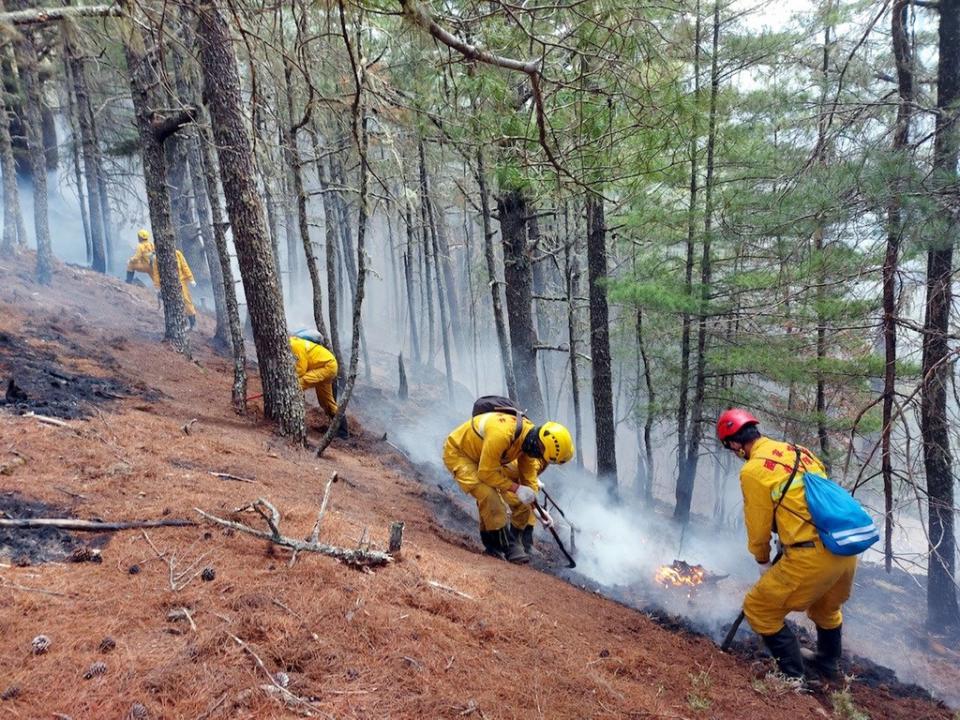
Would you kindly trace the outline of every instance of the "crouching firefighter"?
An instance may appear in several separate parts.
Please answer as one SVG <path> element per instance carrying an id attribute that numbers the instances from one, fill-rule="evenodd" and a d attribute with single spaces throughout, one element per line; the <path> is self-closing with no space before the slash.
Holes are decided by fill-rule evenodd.
<path id="1" fill-rule="evenodd" d="M 743 606 L 744 615 L 755 632 L 759 634 L 784 675 L 797 678 L 805 677 L 805 658 L 812 673 L 828 679 L 838 679 L 841 654 L 842 605 L 849 598 L 857 565 L 857 556 L 836 554 L 825 547 L 812 516 L 803 478 L 809 472 L 808 482 L 826 475 L 823 463 L 807 449 L 764 437 L 758 429 L 759 420 L 743 409 L 730 409 L 721 414 L 716 428 L 720 443 L 746 461 L 740 472 L 748 547 L 758 563 L 760 578 L 747 594 Z M 795 635 L 785 623 L 785 616 L 792 611 L 805 611 L 817 628 L 817 651 L 805 657 Z M 772 533 L 776 533 L 782 554 L 771 562 L 770 543 Z"/>
<path id="2" fill-rule="evenodd" d="M 443 455 L 444 463 L 462 490 L 476 500 L 480 522 L 480 535 L 486 554 L 507 559 L 514 563 L 527 563 L 529 557 L 523 546 L 523 535 L 531 520 L 532 506 L 539 488 L 538 471 L 542 469 L 540 463 L 563 464 L 574 456 L 575 449 L 570 432 L 560 423 L 550 422 L 537 426 L 519 412 L 505 411 L 480 412 L 452 431 L 446 439 Z M 511 479 L 509 467 L 512 463 L 516 468 L 516 480 Z M 510 528 L 507 519 L 508 507 L 511 512 Z M 532 543 L 532 526 L 527 539 Z"/>
<path id="3" fill-rule="evenodd" d="M 339 369 L 337 360 L 333 353 L 315 340 L 295 335 L 288 338 L 295 363 L 295 370 L 301 389 L 305 391 L 314 387 L 318 403 L 332 421 L 339 409 L 335 396 L 334 386 Z M 337 429 L 337 437 L 344 439 L 349 437 L 347 420 L 345 416 Z"/>
<path id="4" fill-rule="evenodd" d="M 154 243 L 150 239 L 150 232 L 141 228 L 138 232 L 138 244 L 136 253 L 128 260 L 126 280 L 128 284 L 133 283 L 135 272 L 143 272 L 149 274 L 155 288 L 159 291 L 160 287 L 160 275 Z M 182 252 L 177 248 L 175 252 L 176 257 L 178 274 L 184 306 L 185 315 L 192 330 L 196 325 L 196 318 L 197 312 L 193 303 L 189 287 L 197 285 L 195 278 Z"/>

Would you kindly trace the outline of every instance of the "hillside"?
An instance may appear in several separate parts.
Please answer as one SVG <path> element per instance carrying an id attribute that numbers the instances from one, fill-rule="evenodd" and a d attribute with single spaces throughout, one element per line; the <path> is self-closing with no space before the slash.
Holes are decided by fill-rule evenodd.
<path id="1" fill-rule="evenodd" d="M 391 521 L 405 522 L 403 549 L 396 563 L 364 573 L 326 557 L 303 553 L 291 566 L 290 553 L 262 540 L 211 525 L 98 534 L 23 531 L 0 534 L 0 714 L 6 717 L 284 718 L 305 715 L 332 718 L 803 718 L 835 716 L 829 693 L 800 694 L 765 677 L 769 662 L 722 654 L 709 638 L 668 630 L 643 614 L 531 567 L 515 567 L 479 555 L 477 542 L 436 515 L 446 497 L 386 441 L 363 407 L 377 403 L 377 388 L 361 389 L 359 410 L 351 410 L 355 439 L 335 442 L 322 459 L 277 439 L 256 415 L 242 419 L 230 411 L 230 364 L 207 349 L 212 320 L 202 317 L 191 361 L 159 344 L 162 321 L 152 292 L 68 266 L 57 266 L 52 289 L 33 285 L 29 260 L 0 260 L 0 379 L 15 378 L 36 414 L 63 418 L 63 427 L 0 408 L 0 511 L 22 517 L 25 502 L 43 503 L 40 515 L 108 520 L 197 518 L 194 508 L 262 527 L 251 513 L 231 513 L 261 496 L 280 509 L 284 534 L 300 538 L 310 534 L 330 475 L 338 473 L 319 537 L 325 542 L 354 548 L 362 536 L 375 548 L 385 549 Z M 887 688 L 854 681 L 850 693 L 854 705 L 876 718 L 951 718 L 951 711 L 927 699 L 896 697 Z M 78 545 L 99 548 L 102 562 L 62 562 Z M 51 639 L 48 651 L 35 655 L 30 642 L 41 633 Z M 285 673 L 287 694 L 270 684 L 266 673 Z M 322 423 L 315 408 L 309 412 L 314 440 Z M 221 479 L 214 471 L 253 481 Z"/>

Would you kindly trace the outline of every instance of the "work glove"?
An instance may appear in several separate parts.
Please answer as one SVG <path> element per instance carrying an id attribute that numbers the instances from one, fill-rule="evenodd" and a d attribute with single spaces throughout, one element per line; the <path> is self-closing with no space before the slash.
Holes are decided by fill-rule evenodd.
<path id="1" fill-rule="evenodd" d="M 129 284 L 133 284 L 135 273 L 134 271 L 127 271 L 126 276 L 126 283 Z"/>
<path id="2" fill-rule="evenodd" d="M 545 484 L 543 480 L 538 478 L 538 482 L 539 490 L 541 491 L 545 490 Z"/>
<path id="3" fill-rule="evenodd" d="M 536 500 L 536 495 L 530 487 L 525 485 L 521 485 L 516 489 L 516 494 L 521 503 L 528 505 L 532 504 Z"/>
<path id="4" fill-rule="evenodd" d="M 195 280 L 191 280 L 190 283 L 191 286 L 195 287 L 197 286 L 197 282 Z"/>
<path id="5" fill-rule="evenodd" d="M 538 516 L 541 523 L 544 528 L 548 529 L 554 526 L 554 520 L 547 511 L 543 507 L 539 507 L 537 511 Z"/>
<path id="6" fill-rule="evenodd" d="M 768 562 L 758 563 L 758 568 L 759 576 L 762 577 L 774 564 L 770 561 L 766 561 Z"/>

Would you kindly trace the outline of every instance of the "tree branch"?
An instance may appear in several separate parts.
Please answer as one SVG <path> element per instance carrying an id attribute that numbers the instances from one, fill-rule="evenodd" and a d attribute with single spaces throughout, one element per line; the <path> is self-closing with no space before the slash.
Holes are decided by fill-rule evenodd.
<path id="1" fill-rule="evenodd" d="M 120 16 L 121 12 L 118 5 L 97 5 L 93 6 L 42 8 L 28 9 L 8 12 L 0 14 L 0 25 L 14 25 L 43 24 L 57 21 L 68 18 L 93 17 Z"/>
<path id="2" fill-rule="evenodd" d="M 196 108 L 188 107 L 175 115 L 166 117 L 159 116 L 155 113 L 151 120 L 151 125 L 157 141 L 162 144 L 168 138 L 176 132 L 184 125 L 195 122 L 197 118 L 197 112 Z"/>

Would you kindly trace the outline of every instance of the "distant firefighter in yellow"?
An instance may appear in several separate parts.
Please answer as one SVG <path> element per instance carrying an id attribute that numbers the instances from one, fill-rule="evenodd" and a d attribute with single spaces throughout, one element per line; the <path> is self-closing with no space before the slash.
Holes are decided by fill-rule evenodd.
<path id="1" fill-rule="evenodd" d="M 289 340 L 291 349 L 295 359 L 295 367 L 301 389 L 314 388 L 318 402 L 331 419 L 337 414 L 338 406 L 334 394 L 334 385 L 338 372 L 338 363 L 332 352 L 319 343 L 297 336 L 291 336 Z M 338 437 L 346 439 L 349 434 L 345 417 L 337 431 Z"/>
<path id="2" fill-rule="evenodd" d="M 141 228 L 138 232 L 138 245 L 134 255 L 128 260 L 126 281 L 128 284 L 133 282 L 135 272 L 143 272 L 149 274 L 155 288 L 160 289 L 160 277 L 154 244 L 150 239 L 150 232 Z M 178 272 L 186 315 L 192 329 L 196 324 L 196 310 L 190 293 L 189 286 L 196 286 L 196 282 L 192 272 L 182 252 L 178 249 L 176 253 Z"/>
<path id="3" fill-rule="evenodd" d="M 446 439 L 443 454 L 444 463 L 462 490 L 476 499 L 480 520 L 480 535 L 486 554 L 504 558 L 516 564 L 530 561 L 523 541 L 532 542 L 532 506 L 539 488 L 538 476 L 546 464 L 561 464 L 571 460 L 576 450 L 569 430 L 555 421 L 537 426 L 525 417 L 508 412 L 495 411 L 478 414 L 452 431 Z M 508 507 L 511 512 L 510 528 L 506 527 Z"/>

